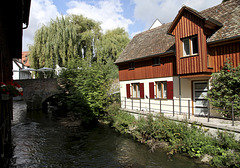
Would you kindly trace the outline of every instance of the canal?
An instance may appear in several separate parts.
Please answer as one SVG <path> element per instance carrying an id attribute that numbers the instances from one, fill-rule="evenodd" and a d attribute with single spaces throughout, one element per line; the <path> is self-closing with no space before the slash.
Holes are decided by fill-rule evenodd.
<path id="1" fill-rule="evenodd" d="M 192 159 L 180 155 L 176 155 L 172 158 L 168 158 L 165 153 L 158 150 L 152 153 L 150 152 L 148 147 L 134 141 L 129 137 L 120 135 L 108 126 L 99 124 L 99 126 L 93 128 L 71 127 L 67 127 L 61 124 L 59 116 L 54 115 L 54 113 L 32 112 L 26 112 L 26 105 L 22 102 L 16 101 L 18 102 L 14 102 L 14 116 L 12 124 L 13 154 L 10 163 L 10 167 L 25 168 L 31 167 L 32 168 L 36 167 L 77 168 L 81 167 L 90 168 L 100 168 L 107 167 L 111 168 L 126 167 L 130 168 L 131 167 L 137 168 L 146 167 L 151 168 L 155 167 L 164 168 L 196 168 L 201 166 L 194 163 Z"/>

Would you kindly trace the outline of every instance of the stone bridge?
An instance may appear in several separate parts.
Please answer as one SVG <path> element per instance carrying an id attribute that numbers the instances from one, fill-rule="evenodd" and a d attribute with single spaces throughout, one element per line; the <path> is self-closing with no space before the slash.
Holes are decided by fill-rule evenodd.
<path id="1" fill-rule="evenodd" d="M 56 78 L 51 78 L 47 79 L 33 79 L 15 80 L 23 89 L 23 100 L 26 102 L 28 111 L 29 110 L 36 110 L 41 109 L 44 107 L 42 105 L 44 101 L 48 98 L 52 96 L 60 93 L 58 89 L 58 85 L 57 80 Z"/>

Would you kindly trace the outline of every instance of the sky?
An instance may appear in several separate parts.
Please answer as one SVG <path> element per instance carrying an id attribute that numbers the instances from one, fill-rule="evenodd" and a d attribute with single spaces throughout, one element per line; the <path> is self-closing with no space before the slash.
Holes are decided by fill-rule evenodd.
<path id="1" fill-rule="evenodd" d="M 33 44 L 35 32 L 43 25 L 47 25 L 52 19 L 56 19 L 56 17 L 63 16 L 71 14 L 80 14 L 86 17 L 100 22 L 103 32 L 119 27 L 123 27 L 129 34 L 130 38 L 139 33 L 145 31 L 149 29 L 156 19 L 159 19 L 161 23 L 167 23 L 173 21 L 181 7 L 184 5 L 188 6 L 198 11 L 201 11 L 210 7 L 216 6 L 222 2 L 222 0 L 31 0 L 30 16 L 29 21 L 29 25 L 27 29 L 23 30 L 23 51 L 28 51 L 28 46 Z"/>

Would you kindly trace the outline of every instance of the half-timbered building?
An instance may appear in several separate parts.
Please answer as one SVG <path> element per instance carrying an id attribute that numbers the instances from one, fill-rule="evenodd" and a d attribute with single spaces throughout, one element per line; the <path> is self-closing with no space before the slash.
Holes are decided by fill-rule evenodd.
<path id="1" fill-rule="evenodd" d="M 182 7 L 175 18 L 171 23 L 167 23 L 153 29 L 148 30 L 139 34 L 135 35 L 128 45 L 124 50 L 115 63 L 119 68 L 119 75 L 121 99 L 121 107 L 124 108 L 145 111 L 153 111 L 170 112 L 173 110 L 177 112 L 186 111 L 190 101 L 191 105 L 191 113 L 195 115 L 202 115 L 206 114 L 207 108 L 207 103 L 206 99 L 209 82 L 212 73 L 220 71 L 228 57 L 235 67 L 240 65 L 240 0 L 230 0 L 226 2 L 199 12 L 187 6 Z"/>

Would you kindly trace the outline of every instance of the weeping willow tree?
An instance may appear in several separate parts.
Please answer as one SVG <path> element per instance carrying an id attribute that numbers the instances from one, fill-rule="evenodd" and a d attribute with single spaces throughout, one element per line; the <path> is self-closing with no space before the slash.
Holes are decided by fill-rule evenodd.
<path id="1" fill-rule="evenodd" d="M 111 30 L 106 31 L 106 33 L 101 33 L 100 23 L 90 19 L 86 18 L 81 15 L 69 15 L 56 18 L 56 20 L 52 20 L 49 24 L 42 26 L 36 33 L 34 39 L 34 44 L 30 48 L 30 62 L 32 67 L 38 69 L 44 67 L 55 68 L 57 64 L 61 67 L 72 68 L 82 67 L 82 64 L 88 64 L 90 65 L 94 62 L 104 65 L 105 71 L 109 73 L 108 78 L 118 78 L 118 70 L 114 63 L 120 54 L 129 42 L 130 40 L 126 31 L 122 28 L 118 28 Z M 43 75 L 38 72 L 37 77 Z"/>
<path id="2" fill-rule="evenodd" d="M 80 15 L 68 15 L 70 16 L 56 18 L 56 20 L 52 20 L 48 25 L 43 25 L 36 33 L 34 39 L 34 44 L 29 47 L 30 51 L 30 62 L 33 68 L 37 68 L 46 67 L 55 68 L 57 64 L 62 67 L 71 67 L 77 65 L 79 66 L 79 62 L 84 59 L 85 62 L 89 62 L 93 60 L 94 54 L 94 44 L 93 42 L 98 40 L 101 35 L 99 23 L 93 20 L 84 17 Z"/>
<path id="3" fill-rule="evenodd" d="M 96 58 L 98 63 L 100 63 L 104 64 L 105 71 L 109 72 L 108 73 L 108 77 L 111 78 L 118 78 L 118 69 L 116 65 L 114 63 L 121 53 L 126 46 L 129 42 L 130 41 L 128 33 L 126 32 L 124 28 L 118 28 L 111 30 L 107 30 L 105 34 L 102 35 L 96 43 L 95 46 L 97 47 L 95 48 L 96 54 Z"/>

